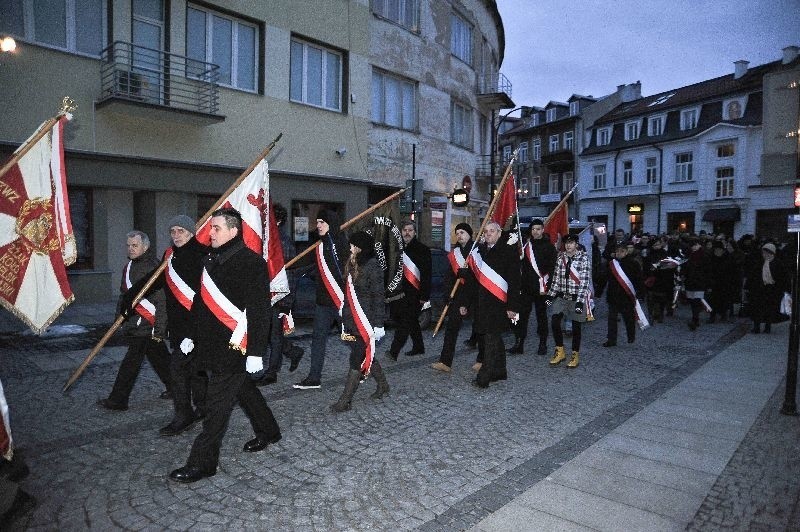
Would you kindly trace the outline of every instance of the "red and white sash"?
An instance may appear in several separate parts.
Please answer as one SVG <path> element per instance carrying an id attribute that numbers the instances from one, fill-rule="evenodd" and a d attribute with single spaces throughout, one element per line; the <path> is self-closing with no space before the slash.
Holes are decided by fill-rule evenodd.
<path id="1" fill-rule="evenodd" d="M 173 248 L 168 248 L 166 252 L 167 262 L 167 266 L 165 272 L 166 283 L 175 298 L 187 311 L 191 310 L 195 292 L 178 274 L 174 268 L 172 263 L 173 255 Z"/>
<path id="2" fill-rule="evenodd" d="M 155 324 L 155 319 L 156 309 L 153 303 L 143 297 L 136 305 L 135 310 L 138 314 L 148 322 L 151 326 Z M 123 280 L 126 291 L 131 289 L 132 283 L 130 279 L 130 270 L 133 262 L 131 259 L 124 269 Z"/>
<path id="3" fill-rule="evenodd" d="M 201 278 L 200 291 L 202 299 L 206 305 L 219 321 L 232 331 L 232 335 L 229 341 L 230 347 L 246 354 L 247 340 L 247 326 L 246 309 L 241 310 L 232 303 L 221 291 L 214 282 L 206 269 L 204 267 Z"/>
<path id="4" fill-rule="evenodd" d="M 634 304 L 636 319 L 640 329 L 644 330 L 650 325 L 638 300 L 636 297 L 636 293 L 632 283 L 623 270 L 617 259 L 613 259 L 610 263 L 610 270 L 622 288 Z"/>
<path id="5" fill-rule="evenodd" d="M 476 248 L 470 254 L 468 262 L 478 282 L 488 291 L 503 303 L 507 303 L 508 282 L 484 261 Z"/>
<path id="6" fill-rule="evenodd" d="M 330 297 L 337 309 L 341 312 L 344 302 L 344 293 L 329 268 L 324 256 L 324 243 L 321 242 L 316 251 L 316 259 L 323 283 Z"/>
<path id="7" fill-rule="evenodd" d="M 460 246 L 453 249 L 448 253 L 447 257 L 454 275 L 457 279 L 458 277 L 459 269 L 463 268 L 467 266 L 467 262 L 463 255 Z M 461 284 L 465 284 L 465 279 L 461 278 L 460 281 Z"/>
<path id="8" fill-rule="evenodd" d="M 374 356 L 376 342 L 374 330 L 362 308 L 359 301 L 353 284 L 352 275 L 348 274 L 346 284 L 348 304 L 360 337 L 366 346 L 365 358 L 361 365 L 361 372 L 365 377 L 369 374 Z"/>
<path id="9" fill-rule="evenodd" d="M 406 280 L 419 291 L 421 284 L 421 274 L 419 269 L 417 266 L 409 256 L 404 251 L 402 255 L 403 263 L 403 273 Z"/>
<path id="10" fill-rule="evenodd" d="M 532 246 L 530 241 L 524 246 L 523 251 L 527 257 L 533 269 L 539 278 L 539 294 L 542 295 L 546 294 L 547 290 L 546 284 L 549 280 L 549 274 L 542 275 L 538 266 Z"/>
<path id="11" fill-rule="evenodd" d="M 283 335 L 287 336 L 294 332 L 295 328 L 295 323 L 291 311 L 287 314 L 281 313 L 278 314 L 278 317 L 281 321 Z"/>
<path id="12" fill-rule="evenodd" d="M 565 269 L 568 263 L 569 264 L 568 275 L 571 280 L 579 287 L 581 282 L 579 274 L 575 266 L 574 261 L 570 264 L 566 255 L 563 255 L 562 259 Z M 592 303 L 593 295 L 589 289 L 583 299 L 584 309 L 588 321 L 593 321 L 594 319 L 592 308 Z"/>

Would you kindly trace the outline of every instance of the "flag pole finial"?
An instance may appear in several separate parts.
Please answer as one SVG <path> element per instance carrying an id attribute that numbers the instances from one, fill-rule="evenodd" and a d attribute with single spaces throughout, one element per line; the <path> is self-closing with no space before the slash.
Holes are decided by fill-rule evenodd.
<path id="1" fill-rule="evenodd" d="M 69 96 L 65 96 L 62 100 L 61 106 L 59 110 L 59 114 L 64 114 L 71 113 L 77 109 L 77 105 L 73 99 Z"/>

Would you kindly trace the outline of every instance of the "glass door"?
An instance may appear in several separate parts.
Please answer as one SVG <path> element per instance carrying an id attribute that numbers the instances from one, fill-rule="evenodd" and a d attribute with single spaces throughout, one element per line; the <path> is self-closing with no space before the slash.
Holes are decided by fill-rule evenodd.
<path id="1" fill-rule="evenodd" d="M 148 102 L 163 103 L 163 88 L 164 64 L 163 57 L 164 25 L 164 0 L 132 0 L 132 36 L 133 46 L 131 61 L 131 67 L 132 71 L 130 77 L 131 93 Z"/>

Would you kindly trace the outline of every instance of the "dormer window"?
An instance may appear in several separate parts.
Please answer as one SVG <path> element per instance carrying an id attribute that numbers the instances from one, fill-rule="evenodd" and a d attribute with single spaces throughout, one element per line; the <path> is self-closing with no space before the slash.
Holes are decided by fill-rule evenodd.
<path id="1" fill-rule="evenodd" d="M 534 126 L 538 126 L 539 124 L 539 115 L 540 114 L 536 113 L 531 116 L 531 125 Z"/>
<path id="2" fill-rule="evenodd" d="M 574 116 L 578 115 L 579 111 L 579 103 L 578 101 L 574 101 L 569 103 L 569 112 L 570 116 Z"/>
<path id="3" fill-rule="evenodd" d="M 604 146 L 610 144 L 611 136 L 611 127 L 602 128 L 597 130 L 597 146 Z"/>
<path id="4" fill-rule="evenodd" d="M 681 130 L 685 131 L 686 130 L 694 129 L 697 125 L 698 115 L 698 109 L 689 109 L 681 111 Z"/>
<path id="5" fill-rule="evenodd" d="M 639 121 L 633 122 L 627 122 L 625 125 L 625 141 L 635 140 L 639 138 Z"/>
<path id="6" fill-rule="evenodd" d="M 665 117 L 662 115 L 650 117 L 648 121 L 648 136 L 659 136 L 663 134 L 664 130 Z"/>
<path id="7" fill-rule="evenodd" d="M 551 122 L 555 121 L 556 117 L 556 113 L 557 109 L 555 108 L 551 108 L 546 110 L 546 120 L 547 122 Z"/>
<path id="8" fill-rule="evenodd" d="M 729 100 L 724 102 L 723 107 L 723 120 L 734 120 L 742 118 L 744 104 L 743 99 L 736 99 L 734 100 Z"/>

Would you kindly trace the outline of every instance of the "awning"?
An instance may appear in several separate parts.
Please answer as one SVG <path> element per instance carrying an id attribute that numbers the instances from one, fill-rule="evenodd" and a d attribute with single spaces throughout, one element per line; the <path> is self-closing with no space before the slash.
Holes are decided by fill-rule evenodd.
<path id="1" fill-rule="evenodd" d="M 734 221 L 738 221 L 741 219 L 740 212 L 740 208 L 736 207 L 729 208 L 722 208 L 710 209 L 703 214 L 703 221 L 715 222 Z"/>

